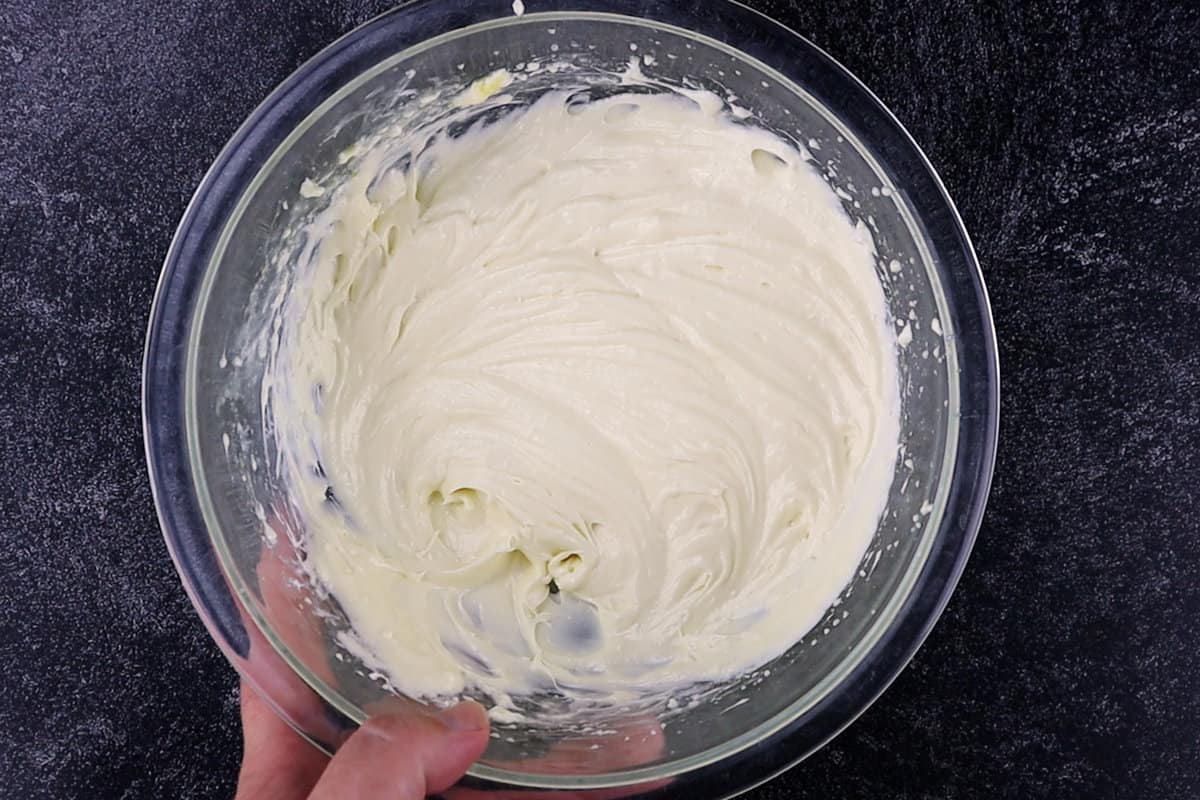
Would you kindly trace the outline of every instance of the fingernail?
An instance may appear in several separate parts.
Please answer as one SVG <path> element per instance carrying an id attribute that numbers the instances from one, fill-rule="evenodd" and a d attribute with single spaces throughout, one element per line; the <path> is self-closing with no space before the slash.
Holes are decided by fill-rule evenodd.
<path id="1" fill-rule="evenodd" d="M 472 701 L 465 701 L 438 713 L 438 718 L 449 730 L 464 732 L 482 730 L 488 727 L 486 712 L 479 704 Z"/>

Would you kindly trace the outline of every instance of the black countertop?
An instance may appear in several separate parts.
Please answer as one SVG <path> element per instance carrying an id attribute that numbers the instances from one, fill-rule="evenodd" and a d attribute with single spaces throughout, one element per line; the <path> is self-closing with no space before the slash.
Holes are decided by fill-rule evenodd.
<path id="1" fill-rule="evenodd" d="M 751 796 L 755 798 L 1126 797 L 1196 798 L 1200 788 L 1200 7 L 1064 0 L 1032 3 L 762 0 L 757 5 L 825 47 L 875 90 L 912 132 L 943 177 L 975 240 L 992 297 L 1003 371 L 1001 443 L 992 497 L 975 552 L 945 615 L 915 660 L 877 704 L 827 748 Z M 390 4 L 365 1 L 111 0 L 83 3 L 0 1 L 0 648 L 0 794 L 16 797 L 231 797 L 240 754 L 235 678 L 184 597 L 158 530 L 142 456 L 139 392 L 144 329 L 161 261 L 188 198 L 221 145 L 265 94 L 316 50 Z"/>

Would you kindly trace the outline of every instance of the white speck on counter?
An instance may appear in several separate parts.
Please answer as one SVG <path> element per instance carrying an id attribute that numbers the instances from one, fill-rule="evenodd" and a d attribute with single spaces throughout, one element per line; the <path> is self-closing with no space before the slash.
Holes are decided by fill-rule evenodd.
<path id="1" fill-rule="evenodd" d="M 517 17 L 523 16 L 526 10 L 525 3 L 521 0 L 513 0 L 512 7 L 513 12 Z"/>

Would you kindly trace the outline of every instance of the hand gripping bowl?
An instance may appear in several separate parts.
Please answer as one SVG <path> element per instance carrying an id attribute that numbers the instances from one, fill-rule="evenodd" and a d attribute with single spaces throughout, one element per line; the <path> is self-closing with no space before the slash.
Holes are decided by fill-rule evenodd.
<path id="1" fill-rule="evenodd" d="M 865 559 L 825 620 L 784 654 L 746 675 L 695 692 L 703 702 L 610 709 L 589 724 L 495 725 L 491 747 L 463 781 L 464 788 L 533 795 L 726 797 L 762 782 L 813 752 L 857 717 L 903 668 L 939 616 L 961 572 L 981 520 L 994 460 L 998 412 L 998 364 L 987 296 L 967 234 L 939 179 L 909 135 L 874 96 L 830 57 L 786 28 L 737 3 L 652 0 L 539 0 L 520 16 L 501 0 L 432 0 L 407 5 L 372 20 L 331 45 L 288 78 L 245 122 L 209 170 L 182 220 L 168 254 L 151 315 L 144 372 L 145 437 L 154 495 L 166 540 L 192 600 L 220 647 L 244 678 L 300 733 L 330 752 L 369 714 L 408 702 L 337 639 L 348 624 L 334 599 L 311 587 L 298 568 L 304 529 L 273 470 L 273 432 L 261 409 L 263 362 L 246 337 L 269 313 L 263 298 L 292 278 L 287 260 L 274 260 L 285 229 L 320 207 L 320 197 L 303 197 L 299 186 L 311 175 L 336 180 L 340 154 L 373 126 L 413 110 L 432 87 L 524 63 L 567 64 L 507 88 L 509 109 L 526 105 L 546 90 L 586 85 L 598 91 L 635 56 L 663 83 L 713 89 L 753 112 L 753 122 L 806 146 L 852 218 L 868 224 L 878 251 L 877 271 L 898 330 L 902 441 L 888 504 Z"/>

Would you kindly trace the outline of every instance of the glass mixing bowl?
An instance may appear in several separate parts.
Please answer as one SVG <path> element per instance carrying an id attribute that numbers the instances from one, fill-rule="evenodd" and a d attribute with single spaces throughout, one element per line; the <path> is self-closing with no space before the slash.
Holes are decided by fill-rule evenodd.
<path id="1" fill-rule="evenodd" d="M 399 116 L 427 114 L 416 100 L 431 90 L 527 63 L 565 63 L 508 88 L 509 102 L 486 113 L 507 113 L 550 89 L 584 86 L 603 95 L 632 58 L 659 81 L 713 90 L 753 113 L 750 120 L 804 146 L 851 216 L 870 227 L 878 253 L 877 272 L 898 330 L 903 442 L 886 511 L 860 568 L 820 624 L 779 658 L 724 684 L 704 687 L 701 703 L 609 709 L 602 727 L 495 725 L 491 746 L 461 784 L 468 789 L 591 797 L 667 794 L 691 797 L 727 796 L 768 779 L 815 750 L 852 721 L 896 676 L 934 624 L 963 568 L 983 513 L 995 452 L 998 412 L 998 364 L 986 294 L 969 238 L 937 175 L 901 125 L 861 83 L 814 45 L 755 11 L 731 2 L 675 3 L 652 0 L 532 0 L 522 16 L 498 0 L 432 0 L 404 6 L 364 24 L 311 59 L 264 101 L 215 160 L 185 214 L 166 260 L 151 316 L 144 371 L 145 438 L 152 484 L 163 530 L 187 590 L 213 636 L 239 672 L 292 726 L 330 752 L 369 714 L 410 703 L 337 641 L 348 625 L 334 599 L 311 586 L 298 568 L 304 529 L 272 468 L 275 443 L 262 403 L 263 351 L 249 345 L 270 313 L 270 298 L 295 277 L 296 262 L 277 256 L 323 201 L 299 190 L 306 177 L 335 182 L 345 170 L 345 152 L 360 136 Z"/>

